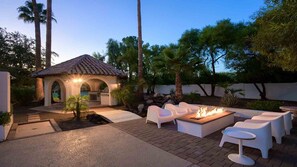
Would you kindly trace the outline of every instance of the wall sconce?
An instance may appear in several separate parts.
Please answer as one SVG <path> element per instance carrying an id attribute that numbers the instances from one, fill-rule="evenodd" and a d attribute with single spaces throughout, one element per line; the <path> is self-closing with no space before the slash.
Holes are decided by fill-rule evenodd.
<path id="1" fill-rule="evenodd" d="M 81 83 L 83 80 L 80 78 L 76 78 L 72 80 L 74 83 Z"/>

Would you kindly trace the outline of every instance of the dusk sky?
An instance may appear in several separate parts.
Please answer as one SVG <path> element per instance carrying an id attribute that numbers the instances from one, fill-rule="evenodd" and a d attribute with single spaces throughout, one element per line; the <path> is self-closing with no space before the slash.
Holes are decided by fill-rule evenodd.
<path id="1" fill-rule="evenodd" d="M 53 0 L 53 10 L 57 23 L 53 22 L 52 43 L 52 50 L 58 53 L 59 57 L 54 60 L 55 64 L 83 54 L 91 54 L 96 51 L 104 54 L 106 49 L 106 43 L 110 37 L 120 41 L 123 37 L 130 36 L 137 36 L 137 0 Z M 264 0 L 163 0 L 142 0 L 142 13 L 143 41 L 151 44 L 149 45 L 158 44 L 160 45 L 172 43 L 177 43 L 177 41 L 185 30 L 193 28 L 202 28 L 206 26 L 215 24 L 218 20 L 230 18 L 232 22 L 246 21 L 250 21 L 252 15 L 264 5 Z M 7 31 L 18 31 L 30 37 L 34 38 L 34 24 L 24 23 L 22 20 L 18 20 L 18 13 L 16 9 L 20 6 L 24 5 L 25 0 L 0 0 L 1 9 L 0 12 L 0 27 L 7 28 Z M 42 45 L 45 46 L 45 25 L 42 25 Z M 39 2 L 46 4 L 46 0 L 36 0 Z M 223 71 L 224 67 L 220 64 L 219 71 Z"/>

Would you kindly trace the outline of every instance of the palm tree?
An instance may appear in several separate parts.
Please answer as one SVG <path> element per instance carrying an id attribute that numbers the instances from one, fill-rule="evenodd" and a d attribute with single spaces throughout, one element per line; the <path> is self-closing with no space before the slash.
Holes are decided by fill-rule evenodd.
<path id="1" fill-rule="evenodd" d="M 104 62 L 106 56 L 103 55 L 98 52 L 93 52 L 92 56 L 97 59 L 103 62 Z"/>
<path id="2" fill-rule="evenodd" d="M 142 42 L 142 33 L 141 16 L 141 0 L 137 0 L 137 8 L 138 24 L 138 83 L 139 81 L 138 89 L 138 93 L 139 97 L 143 97 L 143 65 L 143 59 Z"/>
<path id="3" fill-rule="evenodd" d="M 176 86 L 175 95 L 178 100 L 181 100 L 182 98 L 182 86 L 181 73 L 192 68 L 197 64 L 199 63 L 198 59 L 192 57 L 192 55 L 190 53 L 189 49 L 177 45 L 171 44 L 171 45 L 163 50 L 163 60 L 165 63 L 165 69 L 173 72 L 175 76 L 175 84 Z"/>
<path id="4" fill-rule="evenodd" d="M 43 9 L 44 5 L 40 3 L 36 3 L 36 0 L 32 0 L 32 2 L 28 1 L 25 2 L 25 6 L 20 6 L 22 7 L 17 8 L 19 14 L 18 18 L 23 20 L 26 23 L 33 23 L 34 21 L 35 27 L 35 34 L 36 46 L 35 61 L 36 71 L 40 71 L 42 69 L 41 64 L 41 42 L 40 27 L 40 23 L 45 23 L 46 21 L 45 17 L 46 19 L 45 13 L 47 12 Z M 36 78 L 35 87 L 35 96 L 38 101 L 43 99 L 44 95 L 43 86 L 43 82 L 41 78 Z"/>
<path id="5" fill-rule="evenodd" d="M 51 39 L 52 33 L 51 35 L 52 29 L 52 0 L 47 0 L 47 10 L 46 17 L 47 19 L 46 24 L 46 66 L 47 68 L 51 66 L 51 53 L 52 55 L 51 48 Z"/>

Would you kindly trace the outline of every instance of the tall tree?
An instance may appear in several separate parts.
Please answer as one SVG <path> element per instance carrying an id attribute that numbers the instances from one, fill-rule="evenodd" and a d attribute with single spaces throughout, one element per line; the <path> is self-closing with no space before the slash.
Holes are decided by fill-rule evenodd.
<path id="1" fill-rule="evenodd" d="M 200 74 L 201 74 L 201 70 L 204 69 L 207 71 L 206 67 L 202 64 L 203 60 L 202 53 L 201 55 L 202 46 L 199 42 L 201 38 L 201 31 L 198 29 L 189 29 L 191 30 L 186 30 L 182 35 L 182 36 L 179 40 L 179 44 L 184 47 L 189 49 L 190 55 L 191 53 L 192 58 L 195 58 L 196 60 L 201 62 L 197 67 L 193 68 L 191 76 L 192 81 L 194 79 L 196 84 L 197 84 L 204 93 L 206 96 L 210 96 L 208 94 L 202 85 L 201 86 L 202 82 L 205 83 L 205 78 L 203 78 L 203 81 Z M 205 74 L 210 74 L 208 73 L 203 73 Z M 209 77 L 211 75 L 207 76 Z M 203 75 L 206 76 L 208 75 Z"/>
<path id="2" fill-rule="evenodd" d="M 0 27 L 0 70 L 8 71 L 16 78 L 12 80 L 12 85 L 17 87 L 22 86 L 31 86 L 36 81 L 30 76 L 31 72 L 35 69 L 35 40 L 32 39 L 18 32 L 8 32 L 4 29 Z"/>
<path id="3" fill-rule="evenodd" d="M 200 44 L 202 48 L 202 53 L 204 56 L 206 61 L 210 67 L 211 71 L 212 78 L 211 87 L 211 96 L 214 96 L 215 91 L 215 87 L 217 83 L 216 70 L 216 65 L 219 61 L 220 60 L 226 56 L 231 48 L 232 48 L 232 44 L 235 37 L 233 34 L 234 34 L 234 24 L 229 21 L 231 20 L 222 20 L 217 22 L 218 23 L 214 26 L 207 26 L 203 29 L 201 33 Z"/>
<path id="4" fill-rule="evenodd" d="M 121 44 L 120 42 L 121 56 L 117 58 L 120 64 L 121 62 L 121 66 L 128 72 L 129 81 L 134 81 L 138 73 L 137 55 L 138 51 L 138 41 L 137 37 L 133 36 L 129 36 L 124 38 L 123 37 Z"/>
<path id="5" fill-rule="evenodd" d="M 107 51 L 106 55 L 108 56 L 108 63 L 123 71 L 127 73 L 129 81 L 133 81 L 137 78 L 138 72 L 138 62 L 137 58 L 138 54 L 138 40 L 136 36 L 130 36 L 123 38 L 121 42 L 111 39 L 107 42 Z"/>
<path id="6" fill-rule="evenodd" d="M 158 80 L 160 81 L 161 78 L 167 78 L 169 77 L 165 77 L 166 70 L 164 71 L 161 69 L 164 68 L 164 61 L 162 61 L 162 52 L 165 48 L 165 46 L 161 46 L 157 45 L 149 46 L 149 44 L 145 44 L 147 45 L 144 45 L 144 77 L 146 82 L 147 88 L 147 92 L 148 94 L 152 93 L 156 93 L 154 92 L 155 88 L 155 84 L 156 86 Z"/>
<path id="7" fill-rule="evenodd" d="M 36 3 L 36 0 L 32 0 L 32 2 L 28 1 L 25 2 L 25 6 L 22 6 L 17 9 L 19 13 L 19 19 L 21 19 L 26 23 L 30 23 L 34 22 L 35 28 L 35 38 L 36 42 L 35 61 L 36 71 L 40 71 L 42 69 L 41 64 L 41 42 L 40 27 L 40 23 L 45 23 L 46 21 L 45 17 L 46 19 L 45 13 L 47 12 L 43 9 L 44 5 L 40 3 Z M 36 78 L 35 87 L 35 96 L 36 100 L 40 100 L 43 99 L 44 95 L 43 86 L 43 82 L 41 78 Z"/>
<path id="8" fill-rule="evenodd" d="M 109 39 L 107 43 L 106 42 L 107 47 L 107 51 L 106 55 L 108 56 L 108 60 L 107 63 L 110 64 L 118 69 L 123 70 L 121 67 L 121 65 L 118 60 L 121 55 L 121 51 L 120 44 L 119 42 L 113 39 Z"/>
<path id="9" fill-rule="evenodd" d="M 236 33 L 234 34 L 237 37 L 234 41 L 233 48 L 227 55 L 225 60 L 227 67 L 236 71 L 237 77 L 236 77 L 238 82 L 253 83 L 253 84 L 259 93 L 260 98 L 263 100 L 267 100 L 266 93 L 266 87 L 265 83 L 276 82 L 292 82 L 292 78 L 295 78 L 296 74 L 288 72 L 284 72 L 281 68 L 269 65 L 268 57 L 256 51 L 253 51 L 252 46 L 253 42 L 252 41 L 255 34 L 256 34 L 259 27 L 254 24 L 248 23 L 238 23 L 236 26 Z"/>
<path id="10" fill-rule="evenodd" d="M 141 14 L 141 0 L 137 0 L 137 9 L 138 27 L 138 83 L 139 81 L 138 89 L 138 93 L 139 97 L 143 98 L 143 83 L 143 59 L 142 42 L 142 31 Z"/>
<path id="11" fill-rule="evenodd" d="M 47 5 L 46 22 L 46 67 L 50 67 L 51 65 L 51 56 L 52 52 L 51 50 L 52 34 L 52 0 L 47 0 Z"/>
<path id="12" fill-rule="evenodd" d="M 296 1 L 288 0 L 266 0 L 267 7 L 259 11 L 255 22 L 258 27 L 258 31 L 253 40 L 253 49 L 258 52 L 268 57 L 272 65 L 280 67 L 285 70 L 290 71 L 297 71 L 297 33 L 296 29 L 297 25 L 296 23 L 297 13 L 297 5 Z"/>

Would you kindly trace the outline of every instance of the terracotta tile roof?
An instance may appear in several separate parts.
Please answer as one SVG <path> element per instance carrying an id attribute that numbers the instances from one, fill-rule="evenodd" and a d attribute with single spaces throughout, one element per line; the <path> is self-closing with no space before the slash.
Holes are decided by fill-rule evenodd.
<path id="1" fill-rule="evenodd" d="M 56 75 L 71 74 L 76 74 L 95 75 L 103 75 L 114 76 L 125 77 L 126 75 L 125 73 L 108 64 L 105 63 L 89 55 L 82 55 L 80 56 L 72 59 L 39 71 L 32 74 L 33 77 L 40 77 Z"/>

